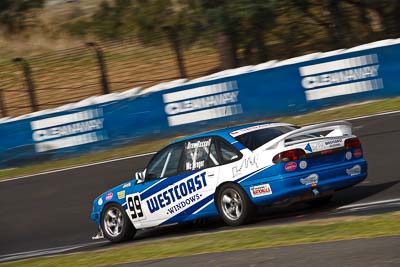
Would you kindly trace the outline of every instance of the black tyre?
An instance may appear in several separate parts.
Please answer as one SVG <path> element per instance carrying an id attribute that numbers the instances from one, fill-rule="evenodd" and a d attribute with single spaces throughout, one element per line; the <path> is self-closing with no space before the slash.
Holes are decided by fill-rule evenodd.
<path id="1" fill-rule="evenodd" d="M 237 226 L 243 224 L 249 220 L 252 216 L 254 211 L 254 205 L 250 200 L 248 196 L 240 186 L 236 184 L 230 183 L 222 186 L 218 192 L 217 199 L 217 205 L 220 216 L 225 223 L 232 226 Z"/>
<path id="2" fill-rule="evenodd" d="M 104 208 L 102 212 L 101 223 L 101 227 L 103 231 L 104 236 L 109 240 L 114 243 L 125 241 L 133 238 L 136 232 L 136 230 L 129 219 L 125 211 L 119 204 L 115 203 L 111 203 Z"/>

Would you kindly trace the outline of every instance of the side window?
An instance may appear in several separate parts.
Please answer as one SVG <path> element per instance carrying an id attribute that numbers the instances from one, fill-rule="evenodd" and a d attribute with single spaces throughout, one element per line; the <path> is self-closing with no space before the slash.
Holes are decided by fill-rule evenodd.
<path id="1" fill-rule="evenodd" d="M 240 158 L 241 156 L 240 152 L 237 151 L 232 145 L 225 142 L 221 140 L 218 140 L 218 144 L 220 149 L 222 159 L 222 163 L 225 164 L 236 160 Z"/>
<path id="2" fill-rule="evenodd" d="M 220 165 L 217 154 L 217 149 L 212 137 L 206 137 L 204 138 L 200 138 L 187 141 L 184 143 L 183 162 L 183 169 L 185 172 L 190 171 L 202 169 L 215 166 Z"/>
<path id="3" fill-rule="evenodd" d="M 217 148 L 215 140 L 214 139 L 210 147 L 210 153 L 208 161 L 208 167 L 212 167 L 220 165 L 220 160 L 218 156 Z"/>
<path id="4" fill-rule="evenodd" d="M 152 159 L 147 168 L 146 175 L 146 180 L 152 180 L 160 178 L 168 177 L 173 176 L 178 174 L 178 171 L 181 154 L 182 154 L 183 144 L 179 142 L 179 144 L 172 145 L 166 148 L 160 152 Z"/>

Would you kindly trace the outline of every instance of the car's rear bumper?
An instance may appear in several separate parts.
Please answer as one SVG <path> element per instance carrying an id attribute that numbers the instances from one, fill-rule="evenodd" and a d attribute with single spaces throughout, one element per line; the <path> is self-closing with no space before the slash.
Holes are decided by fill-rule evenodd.
<path id="1" fill-rule="evenodd" d="M 334 165 L 327 167 L 316 168 L 311 170 L 307 170 L 291 174 L 288 174 L 258 179 L 242 183 L 242 185 L 252 201 L 257 205 L 282 204 L 286 202 L 290 203 L 296 201 L 308 199 L 330 194 L 341 189 L 352 186 L 364 180 L 367 176 L 367 163 L 364 159 L 360 159 L 344 163 Z M 270 192 L 262 193 L 258 195 L 254 196 L 254 188 L 261 188 L 268 183 L 266 187 L 270 188 Z"/>

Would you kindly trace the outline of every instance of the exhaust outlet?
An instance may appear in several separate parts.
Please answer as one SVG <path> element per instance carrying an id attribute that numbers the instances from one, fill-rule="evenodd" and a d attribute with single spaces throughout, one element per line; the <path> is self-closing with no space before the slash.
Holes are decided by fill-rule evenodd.
<path id="1" fill-rule="evenodd" d="M 313 188 L 315 189 L 312 189 L 312 191 L 314 195 L 315 196 L 319 196 L 320 194 L 320 193 L 317 188 Z"/>

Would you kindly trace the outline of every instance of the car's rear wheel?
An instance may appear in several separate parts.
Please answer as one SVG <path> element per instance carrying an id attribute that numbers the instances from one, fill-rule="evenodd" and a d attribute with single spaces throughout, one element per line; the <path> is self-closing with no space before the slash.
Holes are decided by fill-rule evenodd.
<path id="1" fill-rule="evenodd" d="M 223 185 L 218 192 L 217 199 L 217 204 L 220 215 L 223 221 L 229 225 L 233 226 L 237 226 L 242 224 L 248 221 L 253 213 L 254 207 L 248 196 L 240 186 L 232 183 Z"/>
<path id="2" fill-rule="evenodd" d="M 102 213 L 101 226 L 105 237 L 112 242 L 116 243 L 128 240 L 133 238 L 136 232 L 136 230 L 130 221 L 127 214 L 119 204 L 115 203 L 111 203 L 104 208 Z"/>

